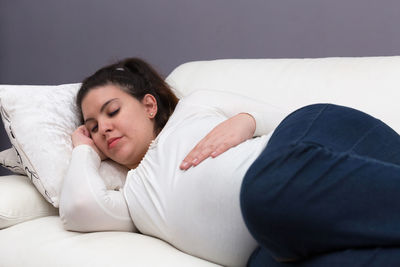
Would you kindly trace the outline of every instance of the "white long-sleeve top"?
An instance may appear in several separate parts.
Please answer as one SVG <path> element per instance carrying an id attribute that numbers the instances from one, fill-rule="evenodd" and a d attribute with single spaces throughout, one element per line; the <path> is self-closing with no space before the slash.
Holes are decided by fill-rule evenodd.
<path id="1" fill-rule="evenodd" d="M 250 255 L 257 245 L 245 226 L 240 210 L 239 197 L 241 183 L 247 170 L 265 147 L 273 130 L 287 113 L 276 107 L 234 94 L 214 91 L 198 91 L 180 100 L 174 112 L 161 132 L 152 143 L 138 167 L 129 171 L 123 191 L 107 191 L 104 182 L 98 174 L 100 158 L 91 147 L 84 145 L 74 148 L 68 173 L 64 182 L 60 203 L 60 213 L 66 229 L 80 231 L 117 230 L 134 231 L 136 227 L 140 232 L 165 240 L 177 248 L 189 254 L 226 266 L 244 266 Z M 242 111 L 251 114 L 256 120 L 256 136 L 232 148 L 215 158 L 208 158 L 197 166 L 186 171 L 179 170 L 179 165 L 194 146 L 218 124 Z"/>

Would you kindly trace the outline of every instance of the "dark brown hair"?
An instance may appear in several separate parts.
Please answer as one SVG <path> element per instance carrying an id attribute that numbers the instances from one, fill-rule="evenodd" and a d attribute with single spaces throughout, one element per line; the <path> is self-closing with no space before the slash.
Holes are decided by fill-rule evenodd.
<path id="1" fill-rule="evenodd" d="M 159 133 L 165 125 L 177 105 L 178 99 L 164 80 L 148 63 L 138 58 L 127 58 L 116 63 L 102 68 L 84 80 L 77 95 L 76 103 L 80 111 L 82 124 L 83 122 L 83 117 L 81 107 L 82 101 L 89 91 L 97 87 L 104 86 L 108 84 L 112 84 L 118 86 L 123 90 L 131 95 L 139 101 L 141 101 L 146 94 L 150 94 L 154 96 L 157 101 L 157 113 L 155 117 L 155 126 L 154 130 L 155 134 Z"/>

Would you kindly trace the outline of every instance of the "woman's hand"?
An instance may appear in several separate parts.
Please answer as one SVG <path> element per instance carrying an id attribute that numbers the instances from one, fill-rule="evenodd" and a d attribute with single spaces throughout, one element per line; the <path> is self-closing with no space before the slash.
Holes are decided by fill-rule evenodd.
<path id="1" fill-rule="evenodd" d="M 92 139 L 90 138 L 90 134 L 88 130 L 85 125 L 80 125 L 72 134 L 72 139 L 73 147 L 84 144 L 91 146 L 97 153 L 100 157 L 102 161 L 103 160 L 107 159 L 107 155 L 106 157 L 97 147 L 94 143 Z"/>
<path id="2" fill-rule="evenodd" d="M 180 165 L 180 169 L 185 170 L 189 169 L 192 166 L 196 166 L 205 159 L 210 156 L 214 158 L 231 148 L 253 137 L 256 127 L 255 119 L 249 114 L 245 113 L 240 113 L 226 120 L 218 125 L 191 150 Z"/>

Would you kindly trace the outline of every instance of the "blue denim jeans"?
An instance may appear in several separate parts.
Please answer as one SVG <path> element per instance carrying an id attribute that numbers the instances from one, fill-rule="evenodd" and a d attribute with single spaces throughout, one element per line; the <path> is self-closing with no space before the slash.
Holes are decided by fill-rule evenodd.
<path id="1" fill-rule="evenodd" d="M 388 126 L 379 120 L 363 112 L 346 107 L 329 104 L 316 104 L 301 108 L 284 119 L 276 129 L 265 149 L 248 170 L 242 184 L 240 200 L 243 217 L 250 232 L 260 245 L 249 260 L 248 266 L 285 266 L 291 263 L 303 266 L 400 266 L 400 136 Z"/>

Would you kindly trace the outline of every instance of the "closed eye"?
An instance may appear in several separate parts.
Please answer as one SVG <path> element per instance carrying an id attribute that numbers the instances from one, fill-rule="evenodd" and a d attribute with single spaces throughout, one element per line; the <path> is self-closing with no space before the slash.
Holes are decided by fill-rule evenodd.
<path id="1" fill-rule="evenodd" d="M 110 113 L 107 114 L 111 117 L 115 115 L 119 112 L 120 109 L 119 108 L 114 111 Z"/>
<path id="2" fill-rule="evenodd" d="M 108 116 L 111 117 L 115 116 L 118 112 L 119 112 L 120 108 L 116 109 L 115 111 L 108 113 Z M 97 130 L 98 126 L 97 123 L 91 130 L 91 132 L 95 132 Z"/>

